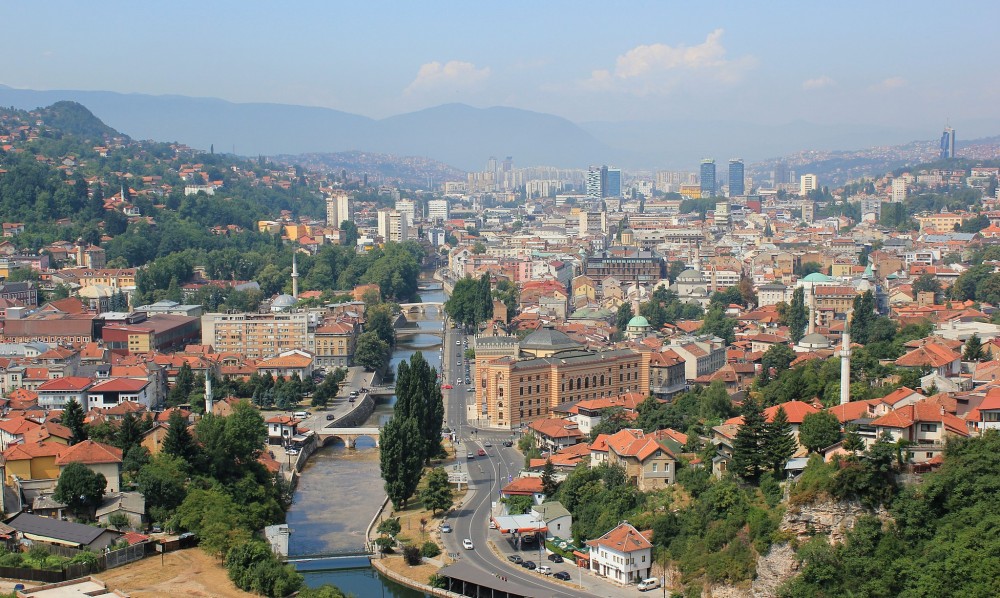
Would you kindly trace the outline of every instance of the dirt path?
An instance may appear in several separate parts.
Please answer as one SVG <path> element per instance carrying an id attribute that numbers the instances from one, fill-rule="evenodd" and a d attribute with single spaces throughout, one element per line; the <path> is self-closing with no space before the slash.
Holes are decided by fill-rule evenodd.
<path id="1" fill-rule="evenodd" d="M 244 598 L 256 595 L 239 590 L 228 578 L 225 570 L 219 562 L 199 549 L 187 549 L 164 555 L 164 565 L 160 564 L 160 556 L 153 556 L 131 564 L 104 572 L 94 576 L 105 582 L 109 589 L 120 589 L 138 598 L 164 597 L 168 598 L 195 597 Z"/>

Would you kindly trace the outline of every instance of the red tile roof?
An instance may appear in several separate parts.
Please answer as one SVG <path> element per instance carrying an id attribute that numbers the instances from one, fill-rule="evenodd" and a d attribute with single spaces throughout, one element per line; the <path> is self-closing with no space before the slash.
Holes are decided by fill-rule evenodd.
<path id="1" fill-rule="evenodd" d="M 61 466 L 74 462 L 80 462 L 86 464 L 122 463 L 122 450 L 112 446 L 96 442 L 92 440 L 87 440 L 66 448 L 56 459 L 56 464 Z"/>
<path id="2" fill-rule="evenodd" d="M 542 481 L 540 477 L 520 477 L 515 479 L 501 490 L 501 493 L 505 495 L 530 495 L 542 492 Z"/>
<path id="3" fill-rule="evenodd" d="M 652 548 L 652 530 L 640 532 L 629 523 L 624 522 L 597 539 L 587 542 L 588 546 L 598 547 L 599 546 L 622 553 L 628 553 Z"/>

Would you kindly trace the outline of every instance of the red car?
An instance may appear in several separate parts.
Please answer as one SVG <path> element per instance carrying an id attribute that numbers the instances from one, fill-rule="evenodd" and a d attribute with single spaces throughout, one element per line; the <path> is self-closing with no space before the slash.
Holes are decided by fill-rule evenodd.
<path id="1" fill-rule="evenodd" d="M 486 453 L 484 449 L 479 449 L 478 452 L 478 456 L 483 457 L 481 456 L 486 456 Z"/>
<path id="2" fill-rule="evenodd" d="M 452 389 L 453 387 L 453 386 L 449 384 L 446 384 L 442 386 L 442 389 Z"/>

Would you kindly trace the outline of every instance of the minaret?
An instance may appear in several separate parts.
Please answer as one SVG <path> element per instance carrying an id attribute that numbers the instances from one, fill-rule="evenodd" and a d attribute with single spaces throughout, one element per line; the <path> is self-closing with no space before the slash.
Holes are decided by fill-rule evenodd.
<path id="1" fill-rule="evenodd" d="M 298 299 L 298 279 L 299 275 L 297 271 L 297 265 L 296 256 L 293 252 L 293 264 L 291 276 L 292 282 L 292 294 L 293 298 Z"/>
<path id="2" fill-rule="evenodd" d="M 841 406 L 850 402 L 850 360 L 851 354 L 849 329 L 850 325 L 851 309 L 848 313 L 843 334 L 843 341 L 840 353 L 841 361 L 840 402 Z"/>
<path id="3" fill-rule="evenodd" d="M 212 391 L 211 372 L 206 370 L 205 381 L 205 414 L 212 413 L 214 404 L 213 400 Z"/>
<path id="4" fill-rule="evenodd" d="M 814 287 L 813 287 L 810 294 L 809 315 L 809 320 L 807 330 L 807 335 L 815 333 L 816 315 L 816 303 L 815 296 Z"/>

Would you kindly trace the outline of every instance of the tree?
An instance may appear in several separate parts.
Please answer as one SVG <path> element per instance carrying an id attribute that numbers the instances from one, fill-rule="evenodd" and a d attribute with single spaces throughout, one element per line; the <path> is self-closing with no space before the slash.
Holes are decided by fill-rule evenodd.
<path id="1" fill-rule="evenodd" d="M 726 345 L 731 345 L 735 340 L 735 332 L 736 320 L 725 315 L 725 306 L 719 303 L 713 303 L 706 314 L 701 327 L 700 332 L 714 335 L 724 340 Z"/>
<path id="2" fill-rule="evenodd" d="M 493 316 L 493 301 L 490 274 L 484 273 L 479 280 L 476 296 L 476 324 L 488 321 Z"/>
<path id="3" fill-rule="evenodd" d="M 405 509 L 408 501 L 414 494 L 422 473 L 424 441 L 416 418 L 395 415 L 380 431 L 380 449 L 379 454 L 381 476 L 385 483 L 385 489 L 396 510 Z"/>
<path id="4" fill-rule="evenodd" d="M 841 439 L 841 428 L 840 421 L 832 412 L 826 411 L 806 414 L 799 430 L 799 442 L 810 451 L 817 452 L 834 444 Z"/>
<path id="5" fill-rule="evenodd" d="M 494 299 L 501 301 L 505 305 L 507 313 L 507 322 L 516 315 L 519 302 L 519 293 L 516 283 L 502 277 L 497 283 L 493 293 Z"/>
<path id="6" fill-rule="evenodd" d="M 397 370 L 396 394 L 397 400 L 394 409 L 394 417 L 410 417 L 415 419 L 422 436 L 424 444 L 422 455 L 425 462 L 429 464 L 430 459 L 443 453 L 440 433 L 444 418 L 443 400 L 436 372 L 424 358 L 422 353 L 418 351 L 410 358 L 409 362 L 401 362 Z"/>
<path id="7" fill-rule="evenodd" d="M 251 537 L 251 532 L 242 526 L 240 520 L 240 509 L 231 497 L 220 489 L 214 487 L 207 489 L 196 488 L 190 492 L 177 510 L 177 521 L 181 528 L 197 534 L 200 547 L 207 552 L 218 557 L 223 557 L 234 547 L 247 542 Z"/>
<path id="8" fill-rule="evenodd" d="M 398 517 L 394 518 L 388 518 L 380 522 L 376 529 L 377 533 L 390 537 L 394 537 L 400 533 L 401 529 L 400 519 Z"/>
<path id="9" fill-rule="evenodd" d="M 550 459 L 546 459 L 541 478 L 542 482 L 542 492 L 550 500 L 555 496 L 558 489 L 558 484 L 554 478 L 555 472 L 555 468 Z"/>
<path id="10" fill-rule="evenodd" d="M 386 343 L 390 348 L 394 347 L 396 341 L 391 308 L 388 304 L 382 303 L 366 308 L 366 331 L 371 331 L 376 333 L 380 339 Z"/>
<path id="11" fill-rule="evenodd" d="M 764 446 L 768 462 L 774 475 L 779 476 L 783 475 L 785 466 L 789 458 L 794 454 L 796 445 L 795 439 L 792 435 L 792 429 L 783 407 L 778 407 L 772 421 L 765 424 L 765 433 Z"/>
<path id="12" fill-rule="evenodd" d="M 860 295 L 856 295 L 853 301 L 853 309 L 850 330 L 854 342 L 865 345 L 871 342 L 869 338 L 874 327 L 875 322 L 878 317 L 875 310 L 875 302 L 873 293 L 869 290 Z"/>
<path id="13" fill-rule="evenodd" d="M 152 519 L 156 522 L 162 523 L 166 521 L 183 501 L 187 493 L 186 486 L 188 464 L 180 458 L 161 452 L 140 470 L 136 479 L 137 488 L 146 499 L 147 509 Z"/>
<path id="14" fill-rule="evenodd" d="M 914 293 L 925 292 L 930 292 L 936 295 L 941 292 L 941 284 L 932 274 L 924 273 L 919 276 L 911 285 Z"/>
<path id="15" fill-rule="evenodd" d="M 72 398 L 65 404 L 62 416 L 62 423 L 73 433 L 69 444 L 76 444 L 85 440 L 88 438 L 87 428 L 84 422 L 84 414 L 81 405 L 74 399 Z"/>
<path id="16" fill-rule="evenodd" d="M 973 362 L 978 361 L 982 361 L 987 357 L 987 353 L 985 352 L 981 341 L 977 334 L 974 334 L 966 341 L 963 352 L 963 361 L 968 361 Z"/>
<path id="17" fill-rule="evenodd" d="M 70 462 L 60 473 L 53 497 L 58 501 L 64 503 L 79 516 L 90 517 L 101 502 L 107 485 L 107 481 L 104 475 L 91 470 L 81 462 Z"/>
<path id="18" fill-rule="evenodd" d="M 769 457 L 765 452 L 766 422 L 762 407 L 754 397 L 746 397 L 740 411 L 743 418 L 743 422 L 738 429 L 733 445 L 732 471 L 741 478 L 755 484 L 763 471 L 770 469 Z"/>
<path id="19" fill-rule="evenodd" d="M 631 303 L 625 302 L 619 308 L 616 317 L 616 324 L 615 326 L 619 332 L 624 332 L 626 329 L 628 324 L 634 316 L 634 314 Z"/>
<path id="20" fill-rule="evenodd" d="M 197 447 L 188 428 L 188 422 L 179 409 L 175 408 L 171 412 L 168 418 L 168 429 L 161 449 L 163 454 L 180 459 L 189 464 L 194 463 L 197 452 Z"/>
<path id="21" fill-rule="evenodd" d="M 448 479 L 448 475 L 444 468 L 438 467 L 431 470 L 427 477 L 427 484 L 420 497 L 424 507 L 432 510 L 432 516 L 439 510 L 444 511 L 451 507 L 453 499 L 452 490 Z"/>
<path id="22" fill-rule="evenodd" d="M 171 389 L 168 396 L 168 405 L 175 406 L 187 403 L 191 394 L 194 389 L 194 375 L 189 363 L 185 361 L 179 369 L 175 379 L 174 385 Z"/>
<path id="23" fill-rule="evenodd" d="M 760 376 L 761 384 L 766 385 L 773 377 L 777 377 L 782 372 L 787 370 L 796 357 L 794 352 L 787 344 L 779 343 L 771 346 L 764 354 L 761 359 L 762 369 Z"/>
<path id="24" fill-rule="evenodd" d="M 374 332 L 369 331 L 359 335 L 356 343 L 354 360 L 360 365 L 371 371 L 379 371 L 387 365 L 391 347 Z"/>
<path id="25" fill-rule="evenodd" d="M 806 309 L 804 298 L 804 288 L 798 287 L 793 292 L 792 301 L 788 308 L 787 317 L 788 324 L 790 331 L 790 337 L 793 343 L 798 343 L 804 335 L 808 325 L 809 314 Z"/>
<path id="26" fill-rule="evenodd" d="M 339 229 L 344 232 L 343 245 L 347 247 L 353 248 L 357 245 L 357 241 L 359 237 L 358 229 L 355 223 L 349 220 L 345 220 L 340 225 Z"/>

